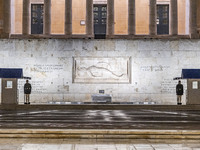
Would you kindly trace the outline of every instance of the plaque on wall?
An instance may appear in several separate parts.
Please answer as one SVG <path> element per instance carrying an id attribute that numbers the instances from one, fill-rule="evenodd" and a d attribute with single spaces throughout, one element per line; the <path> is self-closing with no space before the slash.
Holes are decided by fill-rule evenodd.
<path id="1" fill-rule="evenodd" d="M 73 82 L 76 83 L 130 83 L 131 81 L 131 58 L 129 57 L 108 57 L 104 58 L 100 57 L 75 57 L 73 60 Z"/>

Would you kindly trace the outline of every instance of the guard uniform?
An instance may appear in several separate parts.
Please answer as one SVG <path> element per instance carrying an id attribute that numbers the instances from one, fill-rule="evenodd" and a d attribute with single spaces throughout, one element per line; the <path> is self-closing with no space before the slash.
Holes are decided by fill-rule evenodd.
<path id="1" fill-rule="evenodd" d="M 25 104 L 30 104 L 30 98 L 31 90 L 32 88 L 30 83 L 27 82 L 29 81 L 27 81 L 24 86 L 25 102 Z"/>
<path id="2" fill-rule="evenodd" d="M 179 80 L 179 84 L 177 84 L 176 89 L 177 100 L 177 104 L 180 105 L 182 104 L 181 101 L 182 96 L 184 92 L 183 91 L 183 86 Z"/>

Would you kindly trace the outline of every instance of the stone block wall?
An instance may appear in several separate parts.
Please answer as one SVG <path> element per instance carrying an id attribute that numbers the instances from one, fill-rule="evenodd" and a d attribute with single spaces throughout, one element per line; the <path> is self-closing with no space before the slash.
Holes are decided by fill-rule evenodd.
<path id="1" fill-rule="evenodd" d="M 178 83 L 172 78 L 181 76 L 181 69 L 186 68 L 200 68 L 200 40 L 144 40 L 85 40 L 79 39 L 75 40 L 53 39 L 28 39 L 24 40 L 12 39 L 7 40 L 0 40 L 0 68 L 24 68 L 24 76 L 32 77 L 31 83 L 33 88 L 31 99 L 31 103 L 65 102 L 91 102 L 91 94 L 99 94 L 99 90 L 105 90 L 105 94 L 111 94 L 113 102 L 156 102 L 159 104 L 176 104 L 175 86 Z M 18 81 L 19 95 L 19 102 L 23 103 L 23 87 L 25 80 L 21 79 Z M 186 91 L 186 81 L 183 81 L 184 87 Z M 184 104 L 186 95 L 184 95 L 183 102 Z"/>
<path id="2" fill-rule="evenodd" d="M 114 7 L 115 9 L 114 10 L 115 14 L 114 12 L 115 20 L 115 25 L 114 30 L 115 28 L 115 34 L 122 34 L 120 35 L 126 34 L 124 35 L 128 34 L 128 0 L 115 0 L 114 3 L 115 6 Z"/>
<path id="3" fill-rule="evenodd" d="M 177 1 L 178 3 L 178 34 L 182 35 L 187 34 L 186 29 L 187 31 L 186 26 L 188 26 L 187 23 L 186 23 L 189 18 L 186 17 L 187 14 L 189 14 L 189 11 L 188 13 L 186 7 L 188 7 L 186 3 L 186 0 L 179 0 Z"/>
<path id="4" fill-rule="evenodd" d="M 0 0 L 0 33 L 2 33 L 3 25 L 3 0 Z"/>
<path id="5" fill-rule="evenodd" d="M 200 35 L 200 9 L 197 9 L 197 27 Z M 197 4 L 197 8 L 200 8 L 200 1 L 197 1 L 198 5 Z"/>
<path id="6" fill-rule="evenodd" d="M 149 32 L 149 0 L 137 0 L 135 1 L 136 9 L 135 7 L 136 15 L 135 13 L 136 17 L 136 34 L 148 34 Z"/>
<path id="7" fill-rule="evenodd" d="M 86 34 L 86 28 L 85 23 L 81 24 L 81 22 L 85 22 L 86 20 L 86 0 L 80 0 L 82 1 L 77 0 L 73 0 L 72 3 L 72 33 L 75 34 Z"/>
<path id="8" fill-rule="evenodd" d="M 51 29 L 51 33 L 54 34 L 63 34 L 64 32 L 65 16 L 65 12 L 62 10 L 65 10 L 65 0 L 52 0 L 51 3 L 51 22 L 52 20 Z"/>

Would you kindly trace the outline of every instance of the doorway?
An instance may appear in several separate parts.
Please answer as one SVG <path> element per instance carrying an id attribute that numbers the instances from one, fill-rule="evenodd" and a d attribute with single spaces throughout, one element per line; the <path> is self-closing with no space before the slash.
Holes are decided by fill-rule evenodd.
<path id="1" fill-rule="evenodd" d="M 31 34 L 43 34 L 43 23 L 44 9 L 43 10 L 44 5 L 42 4 L 31 4 Z"/>
<path id="2" fill-rule="evenodd" d="M 169 5 L 157 5 L 157 33 L 158 35 L 169 34 Z"/>
<path id="3" fill-rule="evenodd" d="M 94 31 L 95 39 L 105 39 L 106 35 L 106 30 L 107 14 L 107 5 L 94 5 L 94 10 L 93 8 L 94 14 Z"/>

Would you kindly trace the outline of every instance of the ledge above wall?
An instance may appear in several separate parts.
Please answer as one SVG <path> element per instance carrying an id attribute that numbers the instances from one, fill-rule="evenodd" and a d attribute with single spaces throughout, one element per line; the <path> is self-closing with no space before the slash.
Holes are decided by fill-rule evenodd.
<path id="1" fill-rule="evenodd" d="M 60 34 L 46 35 L 42 34 L 36 35 L 28 35 L 16 34 L 12 34 L 9 36 L 3 36 L 5 35 L 0 36 L 0 38 L 5 39 L 94 39 L 94 36 L 88 35 L 58 35 Z M 106 36 L 106 39 L 190 39 L 192 38 L 188 35 L 179 35 L 175 36 L 169 35 L 113 35 L 111 36 Z M 199 39 L 200 37 L 200 36 L 197 36 L 196 39 Z"/>

